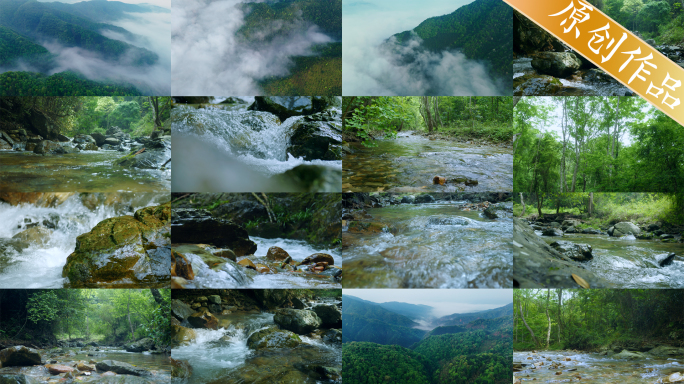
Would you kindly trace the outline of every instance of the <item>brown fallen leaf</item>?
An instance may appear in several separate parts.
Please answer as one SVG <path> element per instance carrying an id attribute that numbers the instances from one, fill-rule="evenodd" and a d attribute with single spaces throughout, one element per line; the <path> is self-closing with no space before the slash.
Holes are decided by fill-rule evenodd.
<path id="1" fill-rule="evenodd" d="M 583 288 L 588 289 L 590 288 L 590 286 L 584 279 L 579 276 L 575 274 L 573 274 L 571 275 L 575 282 Z"/>

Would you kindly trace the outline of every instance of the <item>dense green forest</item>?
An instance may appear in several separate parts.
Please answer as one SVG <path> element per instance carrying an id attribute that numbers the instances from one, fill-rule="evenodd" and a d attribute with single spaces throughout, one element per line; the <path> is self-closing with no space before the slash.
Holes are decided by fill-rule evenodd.
<path id="1" fill-rule="evenodd" d="M 684 127 L 654 108 L 649 107 L 646 101 L 638 97 L 565 97 L 553 99 L 540 97 L 524 97 L 516 104 L 513 123 L 515 132 L 514 154 L 514 190 L 539 195 L 561 192 L 621 191 L 640 192 L 682 192 L 684 185 Z"/>
<path id="2" fill-rule="evenodd" d="M 87 79 L 83 76 L 73 72 L 63 72 L 55 74 L 49 76 L 38 73 L 26 72 L 13 72 L 11 71 L 0 74 L 0 93 L 5 96 L 29 96 L 33 95 L 52 96 L 104 96 L 108 95 L 131 96 L 142 95 L 135 86 L 120 84 L 111 84 L 93 81 Z"/>
<path id="3" fill-rule="evenodd" d="M 424 309 L 421 317 L 414 311 L 417 306 L 403 303 L 374 303 L 351 296 L 344 295 L 342 317 L 345 329 L 343 337 L 343 368 L 346 382 L 371 384 L 398 381 L 414 383 L 439 384 L 444 383 L 507 383 L 511 377 L 510 359 L 512 348 L 512 304 L 492 310 L 446 316 L 438 319 L 430 319 L 431 324 L 445 324 L 428 331 L 417 328 L 420 324 L 410 318 L 386 309 L 392 308 L 411 314 L 417 319 L 429 317 L 432 308 Z"/>
<path id="4" fill-rule="evenodd" d="M 459 8 L 451 14 L 430 18 L 424 21 L 411 31 L 406 31 L 393 35 L 399 43 L 410 40 L 414 32 L 423 40 L 423 46 L 434 51 L 457 49 L 466 55 L 470 59 L 486 61 L 491 67 L 492 73 L 498 78 L 504 81 L 507 89 L 511 89 L 512 68 L 510 64 L 512 60 L 512 42 L 511 35 L 513 28 L 513 17 L 512 8 L 500 0 L 477 0 Z"/>
<path id="5" fill-rule="evenodd" d="M 0 343 L 7 345 L 21 344 L 43 346 L 55 345 L 57 341 L 78 338 L 87 341 L 94 341 L 102 345 L 115 345 L 148 337 L 152 339 L 157 346 L 164 347 L 169 345 L 170 290 L 140 290 L 132 289 L 90 290 L 65 289 L 61 290 L 0 290 Z"/>
<path id="6" fill-rule="evenodd" d="M 684 39 L 684 14 L 682 10 L 682 2 L 678 0 L 588 0 L 589 3 L 594 5 L 620 24 L 633 31 L 637 31 L 645 38 L 653 38 L 657 43 L 666 44 L 681 44 Z"/>
<path id="7" fill-rule="evenodd" d="M 78 134 L 89 134 L 97 132 L 105 134 L 108 128 L 117 127 L 134 137 L 149 135 L 155 129 L 160 130 L 171 129 L 166 122 L 169 118 L 172 101 L 171 97 L 156 97 L 106 96 L 104 97 L 0 97 L 0 131 L 6 126 L 11 127 L 13 123 L 22 123 L 36 111 L 42 113 L 53 123 L 57 132 L 69 136 L 74 136 Z"/>
<path id="8" fill-rule="evenodd" d="M 1 25 L 0 26 L 0 66 L 7 66 L 16 64 L 17 60 L 21 59 L 29 65 L 39 66 L 50 61 L 51 55 L 47 49 L 40 45 Z"/>
<path id="9" fill-rule="evenodd" d="M 515 195 L 514 216 L 531 218 L 540 217 L 546 214 L 564 214 L 568 217 L 572 216 L 582 218 L 585 223 L 579 226 L 579 230 L 585 227 L 602 228 L 620 222 L 632 222 L 639 225 L 646 225 L 657 222 L 667 223 L 675 225 L 684 224 L 684 213 L 681 209 L 681 202 L 678 195 L 657 193 L 588 193 L 552 193 L 538 196 L 534 194 L 522 194 L 522 201 L 520 195 Z"/>
<path id="10" fill-rule="evenodd" d="M 618 351 L 625 347 L 647 350 L 661 344 L 681 347 L 684 343 L 684 291 L 660 289 L 655 290 L 635 289 L 616 290 L 608 289 L 574 290 L 535 290 L 520 289 L 514 291 L 515 314 L 514 319 L 514 350 L 546 349 L 557 350 L 564 349 L 597 350 L 619 344 Z"/>
<path id="11" fill-rule="evenodd" d="M 401 131 L 421 131 L 430 134 L 439 134 L 467 139 L 478 139 L 489 142 L 502 143 L 510 142 L 513 130 L 510 123 L 513 113 L 513 97 L 436 97 L 432 96 L 414 97 L 343 97 L 343 129 L 346 141 L 361 141 L 367 146 L 374 146 L 373 140 L 381 135 L 392 137 Z"/>

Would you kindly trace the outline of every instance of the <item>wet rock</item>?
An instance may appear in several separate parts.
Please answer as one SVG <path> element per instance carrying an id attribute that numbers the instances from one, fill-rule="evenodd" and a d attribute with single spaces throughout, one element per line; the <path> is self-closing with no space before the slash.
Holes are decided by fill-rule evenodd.
<path id="1" fill-rule="evenodd" d="M 576 227 L 572 226 L 570 226 L 564 230 L 566 234 L 567 233 L 578 233 L 580 232 Z"/>
<path id="2" fill-rule="evenodd" d="M 282 328 L 300 334 L 306 334 L 318 328 L 321 324 L 321 320 L 315 312 L 307 310 L 289 309 L 281 309 L 276 311 L 274 318 L 274 322 Z"/>
<path id="3" fill-rule="evenodd" d="M 341 144 L 342 140 L 341 123 L 337 124 L 319 121 L 301 121 L 293 125 L 290 139 L 290 143 L 287 148 L 287 152 L 294 156 L 308 161 L 317 160 L 341 160 Z"/>
<path id="4" fill-rule="evenodd" d="M 229 249 L 222 249 L 222 250 L 214 252 L 213 255 L 219 257 L 226 258 L 233 261 L 237 261 L 237 257 L 233 251 Z"/>
<path id="5" fill-rule="evenodd" d="M 88 143 L 86 144 L 80 144 L 75 148 L 82 150 L 95 151 L 99 150 L 99 148 L 96 144 L 92 143 Z"/>
<path id="6" fill-rule="evenodd" d="M 36 384 L 39 382 L 29 376 L 24 374 L 12 375 L 2 374 L 0 377 L 0 384 Z"/>
<path id="7" fill-rule="evenodd" d="M 621 352 L 613 356 L 612 358 L 619 359 L 624 359 L 635 360 L 637 359 L 642 360 L 647 358 L 648 356 L 643 353 L 634 351 L 629 351 L 625 349 Z"/>
<path id="8" fill-rule="evenodd" d="M 171 262 L 169 244 L 169 222 L 171 210 L 169 203 L 163 205 L 143 208 L 135 212 L 134 216 L 125 216 L 106 219 L 98 224 L 89 232 L 77 237 L 76 248 L 68 258 L 62 273 L 62 277 L 68 277 L 72 287 L 97 286 L 101 284 L 157 284 L 169 281 Z"/>
<path id="9" fill-rule="evenodd" d="M 188 328 L 175 324 L 171 324 L 171 336 L 172 344 L 175 346 L 187 345 L 194 341 L 197 337 L 196 332 L 192 329 Z"/>
<path id="10" fill-rule="evenodd" d="M 493 204 L 486 208 L 483 213 L 486 217 L 490 219 L 505 218 L 511 218 L 513 215 L 512 204 L 502 203 Z"/>
<path id="11" fill-rule="evenodd" d="M 331 329 L 327 331 L 326 331 L 323 336 L 323 340 L 326 342 L 336 344 L 341 344 L 342 342 L 342 330 L 340 329 Z"/>
<path id="12" fill-rule="evenodd" d="M 260 218 L 267 218 L 268 214 L 264 206 L 254 201 L 248 200 L 241 200 L 239 201 L 233 202 L 220 205 L 211 212 L 214 217 L 229 219 L 239 223 L 244 223 L 256 220 Z"/>
<path id="13" fill-rule="evenodd" d="M 294 297 L 291 301 L 294 308 L 297 309 L 303 309 L 306 307 L 303 301 L 298 298 Z"/>
<path id="14" fill-rule="evenodd" d="M 407 196 L 403 196 L 401 200 L 401 203 L 404 204 L 413 204 L 415 200 L 415 197 L 411 195 Z"/>
<path id="15" fill-rule="evenodd" d="M 321 321 L 323 325 L 328 326 L 342 327 L 342 317 L 340 309 L 333 305 L 318 305 L 313 307 L 313 311 L 317 314 Z"/>
<path id="16" fill-rule="evenodd" d="M 105 144 L 106 137 L 104 134 L 97 132 L 93 132 L 95 133 L 91 133 L 90 136 L 95 142 L 95 144 L 99 147 L 100 147 Z"/>
<path id="17" fill-rule="evenodd" d="M 122 142 L 118 139 L 113 137 L 108 137 L 107 139 L 106 137 L 104 144 L 106 144 L 114 147 L 120 145 L 121 143 Z"/>
<path id="18" fill-rule="evenodd" d="M 563 51 L 565 48 L 561 42 L 552 35 L 524 16 L 516 11 L 514 11 L 513 26 L 514 24 L 513 43 L 513 47 L 515 52 L 527 54 L 531 54 L 535 52 L 548 50 L 559 51 Z"/>
<path id="19" fill-rule="evenodd" d="M 588 261 L 593 259 L 592 251 L 592 247 L 587 244 L 578 244 L 568 241 L 555 241 L 549 245 L 559 252 L 576 261 Z"/>
<path id="20" fill-rule="evenodd" d="M 542 231 L 542 235 L 545 236 L 563 236 L 563 231 L 557 228 L 546 228 Z"/>
<path id="21" fill-rule="evenodd" d="M 539 73 L 562 78 L 568 77 L 579 69 L 582 64 L 575 54 L 568 52 L 541 52 L 533 55 L 532 65 Z"/>
<path id="22" fill-rule="evenodd" d="M 77 367 L 78 371 L 85 372 L 91 372 L 96 371 L 96 367 L 94 365 L 83 363 L 85 362 L 78 362 L 76 369 Z"/>
<path id="23" fill-rule="evenodd" d="M 218 295 L 211 295 L 209 296 L 208 297 L 208 302 L 215 304 L 221 305 L 221 297 Z"/>
<path id="24" fill-rule="evenodd" d="M 640 235 L 641 231 L 638 226 L 630 222 L 620 222 L 611 227 L 608 232 L 610 236 L 616 237 L 620 237 L 628 235 Z"/>
<path id="25" fill-rule="evenodd" d="M 104 360 L 96 364 L 96 369 L 101 372 L 103 371 L 105 372 L 109 371 L 124 375 L 145 376 L 150 375 L 150 372 L 144 369 L 136 367 L 130 364 L 123 362 L 111 360 Z"/>
<path id="26" fill-rule="evenodd" d="M 171 249 L 171 270 L 170 272 L 172 277 L 181 277 L 188 280 L 193 280 L 195 276 L 191 263 L 187 259 L 184 255 L 177 252 Z"/>
<path id="27" fill-rule="evenodd" d="M 256 270 L 256 266 L 251 260 L 247 259 L 244 259 L 240 260 L 240 261 L 236 263 L 246 268 L 250 268 L 251 269 Z"/>
<path id="28" fill-rule="evenodd" d="M 581 233 L 586 234 L 594 234 L 598 235 L 601 234 L 601 231 L 590 227 L 588 228 L 582 229 Z"/>
<path id="29" fill-rule="evenodd" d="M 169 356 L 169 360 L 172 366 L 171 372 L 171 376 L 177 378 L 186 379 L 192 377 L 192 367 L 187 360 L 177 360 L 170 357 Z"/>
<path id="30" fill-rule="evenodd" d="M 568 220 L 563 220 L 563 222 L 561 224 L 561 228 L 565 229 L 566 228 L 573 226 L 577 227 L 577 226 L 581 225 L 581 222 L 579 220 L 573 219 L 566 219 Z"/>
<path id="31" fill-rule="evenodd" d="M 171 303 L 171 311 L 175 318 L 182 322 L 193 313 L 195 312 L 189 305 L 177 299 L 173 299 Z"/>
<path id="32" fill-rule="evenodd" d="M 33 152 L 37 154 L 64 154 L 65 152 L 64 148 L 59 143 L 47 140 L 43 140 L 36 144 Z"/>
<path id="33" fill-rule="evenodd" d="M 673 261 L 675 256 L 676 256 L 675 253 L 661 253 L 663 254 L 654 255 L 653 258 L 654 265 L 656 265 L 662 267 L 672 264 Z"/>
<path id="34" fill-rule="evenodd" d="M 43 246 L 47 244 L 49 241 L 53 231 L 44 227 L 40 226 L 35 226 L 18 233 L 11 238 L 33 245 Z"/>
<path id="35" fill-rule="evenodd" d="M 247 346 L 251 349 L 259 350 L 268 349 L 293 348 L 301 344 L 301 340 L 297 334 L 288 330 L 282 330 L 275 327 L 270 327 L 265 329 L 257 331 L 250 335 L 247 341 Z"/>
<path id="36" fill-rule="evenodd" d="M 178 208 L 173 210 L 172 225 L 172 235 L 174 243 L 201 243 L 230 248 L 238 256 L 250 255 L 255 253 L 257 249 L 256 244 L 250 240 L 247 232 L 243 227 L 238 225 L 231 221 L 213 217 L 207 210 L 185 209 Z"/>
<path id="37" fill-rule="evenodd" d="M 57 375 L 63 373 L 71 372 L 75 369 L 69 366 L 54 364 L 48 364 L 45 366 L 52 375 Z"/>
<path id="38" fill-rule="evenodd" d="M 277 183 L 283 183 L 290 186 L 289 191 L 293 192 L 297 191 L 302 192 L 340 192 L 342 188 L 342 173 L 341 169 L 322 165 L 306 164 L 301 164 L 279 175 L 274 176 L 271 180 Z"/>
<path id="39" fill-rule="evenodd" d="M 316 264 L 314 263 L 325 262 L 329 264 L 329 265 L 333 265 L 334 263 L 334 259 L 331 255 L 322 253 L 318 253 L 311 255 L 304 259 L 299 265 Z"/>
<path id="40" fill-rule="evenodd" d="M 281 121 L 285 121 L 288 117 L 295 116 L 308 115 L 323 111 L 334 106 L 338 106 L 339 101 L 337 97 L 324 97 L 288 96 L 284 97 L 268 96 L 257 96 L 254 103 L 247 109 L 253 110 L 270 112 L 277 116 Z"/>
<path id="41" fill-rule="evenodd" d="M 290 257 L 288 253 L 286 251 L 279 247 L 275 246 L 269 248 L 266 257 L 271 260 L 280 261 L 285 260 L 289 257 Z"/>
<path id="42" fill-rule="evenodd" d="M 562 83 L 555 77 L 547 75 L 540 75 L 532 73 L 513 79 L 514 89 L 514 96 L 536 96 L 553 95 L 559 92 L 562 87 Z"/>
<path id="43" fill-rule="evenodd" d="M 418 204 L 431 203 L 435 202 L 435 198 L 431 195 L 427 194 L 416 196 L 414 200 L 414 204 Z"/>
<path id="44" fill-rule="evenodd" d="M 96 145 L 96 141 L 91 135 L 79 134 L 74 137 L 73 142 L 77 144 L 86 144 L 91 143 Z"/>
<path id="45" fill-rule="evenodd" d="M 127 352 L 139 352 L 148 351 L 153 349 L 155 344 L 151 338 L 145 338 L 129 344 L 124 347 Z"/>
<path id="46" fill-rule="evenodd" d="M 21 345 L 0 350 L 0 367 L 21 366 L 41 365 L 41 357 L 38 351 Z"/>
<path id="47" fill-rule="evenodd" d="M 187 318 L 188 322 L 195 328 L 201 328 L 214 329 L 214 330 L 218 329 L 218 319 L 207 310 L 202 311 L 194 313 Z"/>
<path id="48" fill-rule="evenodd" d="M 143 139 L 144 143 L 142 149 L 136 147 L 126 155 L 114 161 L 114 164 L 122 167 L 144 169 L 159 169 L 165 166 L 171 157 L 171 141 L 165 137 L 162 137 L 157 139 Z"/>

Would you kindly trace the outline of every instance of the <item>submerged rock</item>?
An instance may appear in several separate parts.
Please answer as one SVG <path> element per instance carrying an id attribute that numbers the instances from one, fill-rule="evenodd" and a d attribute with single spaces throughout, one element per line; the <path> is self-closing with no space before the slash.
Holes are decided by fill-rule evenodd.
<path id="1" fill-rule="evenodd" d="M 512 205 L 504 203 L 499 203 L 497 204 L 493 204 L 486 208 L 483 213 L 486 217 L 490 219 L 505 218 L 510 218 L 513 216 Z"/>
<path id="2" fill-rule="evenodd" d="M 118 361 L 110 360 L 105 360 L 97 363 L 96 366 L 97 370 L 106 372 L 109 371 L 124 375 L 145 376 L 150 375 L 150 372 L 146 370 L 132 365 L 127 363 Z"/>
<path id="3" fill-rule="evenodd" d="M 550 246 L 570 258 L 576 261 L 588 261 L 593 259 L 592 251 L 592 247 L 587 244 L 578 244 L 568 241 L 556 241 L 552 243 L 551 242 Z"/>
<path id="4" fill-rule="evenodd" d="M 195 340 L 197 336 L 196 332 L 192 329 L 175 324 L 171 324 L 170 328 L 171 330 L 171 339 L 174 346 L 188 345 Z"/>
<path id="5" fill-rule="evenodd" d="M 169 360 L 172 366 L 171 372 L 171 376 L 177 378 L 186 379 L 192 376 L 192 367 L 187 360 L 177 360 L 170 357 L 169 356 Z"/>
<path id="6" fill-rule="evenodd" d="M 289 309 L 281 309 L 276 311 L 274 318 L 274 322 L 282 328 L 292 331 L 298 334 L 307 334 L 321 326 L 321 320 L 315 312 L 307 310 Z"/>
<path id="7" fill-rule="evenodd" d="M 103 284 L 130 284 L 141 285 L 150 284 L 154 285 L 168 283 L 171 264 L 170 249 L 167 247 L 170 243 L 169 235 L 170 203 L 158 206 L 142 208 L 135 212 L 134 216 L 125 216 L 106 219 L 98 224 L 89 232 L 77 237 L 76 250 L 67 258 L 67 262 L 63 269 L 62 276 L 69 278 L 71 287 L 84 287 L 99 286 Z"/>
<path id="8" fill-rule="evenodd" d="M 241 226 L 229 220 L 212 217 L 208 211 L 195 209 L 173 209 L 172 224 L 171 230 L 174 243 L 197 243 L 210 244 L 221 247 L 228 247 L 234 252 L 236 256 L 243 256 L 253 254 L 257 251 L 257 244 L 250 240 L 247 231 Z"/>
<path id="9" fill-rule="evenodd" d="M 654 260 L 654 265 L 662 267 L 672 264 L 673 261 L 675 256 L 676 256 L 675 253 L 664 253 L 653 256 Z"/>
<path id="10" fill-rule="evenodd" d="M 259 350 L 268 349 L 292 348 L 301 344 L 301 340 L 298 335 L 291 331 L 287 330 L 281 330 L 274 326 L 253 333 L 247 340 L 247 346 L 251 349 Z"/>
<path id="11" fill-rule="evenodd" d="M 38 351 L 21 345 L 0 350 L 0 367 L 21 366 L 41 365 L 41 357 Z"/>

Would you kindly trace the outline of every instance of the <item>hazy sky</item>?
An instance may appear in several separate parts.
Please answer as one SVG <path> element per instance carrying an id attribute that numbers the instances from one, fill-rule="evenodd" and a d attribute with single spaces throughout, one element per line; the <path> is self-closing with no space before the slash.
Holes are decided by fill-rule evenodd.
<path id="1" fill-rule="evenodd" d="M 124 3 L 137 4 L 142 4 L 146 3 L 170 9 L 171 7 L 171 0 L 116 0 Z M 44 2 L 52 2 L 56 1 L 66 3 L 75 3 L 80 2 L 85 0 L 38 0 Z M 113 1 L 109 0 L 107 1 Z"/>
<path id="2" fill-rule="evenodd" d="M 369 301 L 379 303 L 395 301 L 413 304 L 422 304 L 434 307 L 433 316 L 440 317 L 456 313 L 466 313 L 486 310 L 504 306 L 512 302 L 512 290 L 507 289 L 391 289 L 351 289 L 343 291 L 343 294 L 357 297 Z"/>

